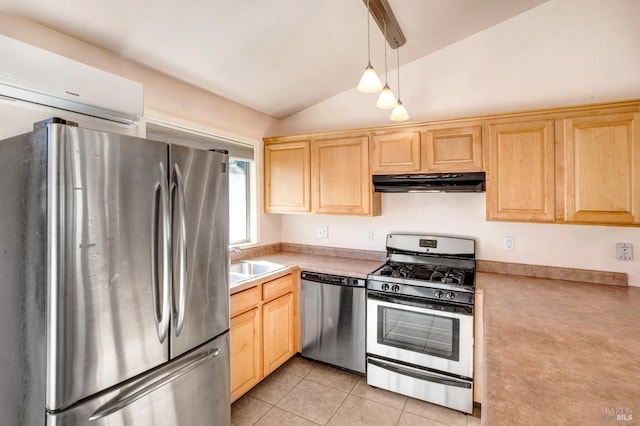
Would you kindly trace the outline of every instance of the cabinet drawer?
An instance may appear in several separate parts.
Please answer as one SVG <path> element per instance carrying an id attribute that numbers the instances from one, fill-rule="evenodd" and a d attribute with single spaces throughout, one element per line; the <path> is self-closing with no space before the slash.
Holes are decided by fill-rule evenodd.
<path id="1" fill-rule="evenodd" d="M 257 305 L 260 301 L 260 295 L 259 286 L 257 286 L 232 295 L 230 299 L 230 307 L 231 317 L 243 312 Z"/>
<path id="2" fill-rule="evenodd" d="M 288 275 L 263 284 L 263 300 L 265 302 L 282 295 L 293 291 L 294 287 L 294 281 L 292 275 Z"/>

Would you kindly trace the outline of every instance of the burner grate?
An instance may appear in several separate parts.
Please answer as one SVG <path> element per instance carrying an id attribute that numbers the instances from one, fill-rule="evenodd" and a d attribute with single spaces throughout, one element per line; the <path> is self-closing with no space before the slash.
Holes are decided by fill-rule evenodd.
<path id="1" fill-rule="evenodd" d="M 445 283 L 459 286 L 468 285 L 473 285 L 473 271 L 464 269 L 438 265 L 424 265 L 408 264 L 393 262 L 389 262 L 379 269 L 375 275 L 386 277 L 400 278 L 422 282 Z"/>

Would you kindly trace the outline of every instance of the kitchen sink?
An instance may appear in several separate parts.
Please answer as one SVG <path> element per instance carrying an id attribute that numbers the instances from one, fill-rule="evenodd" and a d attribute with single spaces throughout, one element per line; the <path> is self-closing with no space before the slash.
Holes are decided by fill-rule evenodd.
<path id="1" fill-rule="evenodd" d="M 243 260 L 241 261 L 234 262 L 230 264 L 229 283 L 232 286 L 238 283 L 254 277 L 286 268 L 286 266 L 266 261 L 259 261 Z"/>
<path id="2" fill-rule="evenodd" d="M 229 282 L 230 286 L 236 285 L 235 284 L 246 280 L 252 278 L 252 275 L 238 273 L 234 272 L 230 272 L 229 277 Z"/>

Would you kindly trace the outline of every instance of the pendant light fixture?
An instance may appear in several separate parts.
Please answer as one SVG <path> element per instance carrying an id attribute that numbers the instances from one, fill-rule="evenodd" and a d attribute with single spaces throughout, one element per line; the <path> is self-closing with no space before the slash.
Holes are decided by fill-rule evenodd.
<path id="1" fill-rule="evenodd" d="M 399 51 L 399 47 L 395 50 L 397 50 L 397 60 L 398 92 L 398 96 L 397 103 L 390 116 L 390 120 L 395 121 L 405 121 L 409 119 L 409 115 L 400 98 L 400 74 Z"/>
<path id="2" fill-rule="evenodd" d="M 385 50 L 385 84 L 375 106 L 380 109 L 391 109 L 395 107 L 397 103 L 396 99 L 391 90 L 388 84 L 387 71 L 387 46 L 386 19 L 383 20 L 384 26 Z"/>
<path id="3" fill-rule="evenodd" d="M 364 93 L 376 93 L 382 90 L 382 84 L 377 74 L 371 64 L 370 53 L 370 9 L 369 0 L 367 0 L 367 30 L 368 52 L 368 64 L 365 69 L 363 74 L 357 87 L 357 91 Z"/>

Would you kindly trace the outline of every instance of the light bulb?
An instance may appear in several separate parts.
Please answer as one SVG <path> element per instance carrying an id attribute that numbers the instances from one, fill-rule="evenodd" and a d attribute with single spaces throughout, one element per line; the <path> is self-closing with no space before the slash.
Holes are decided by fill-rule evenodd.
<path id="1" fill-rule="evenodd" d="M 357 91 L 364 93 L 375 93 L 381 91 L 383 87 L 381 82 L 377 74 L 369 62 L 366 68 L 357 87 Z"/>
<path id="2" fill-rule="evenodd" d="M 376 107 L 380 109 L 391 109 L 395 107 L 397 103 L 396 99 L 388 85 L 386 83 L 376 103 Z"/>
<path id="3" fill-rule="evenodd" d="M 398 99 L 397 103 L 390 116 L 390 120 L 395 121 L 405 121 L 409 119 L 410 118 L 406 109 L 400 99 Z"/>

